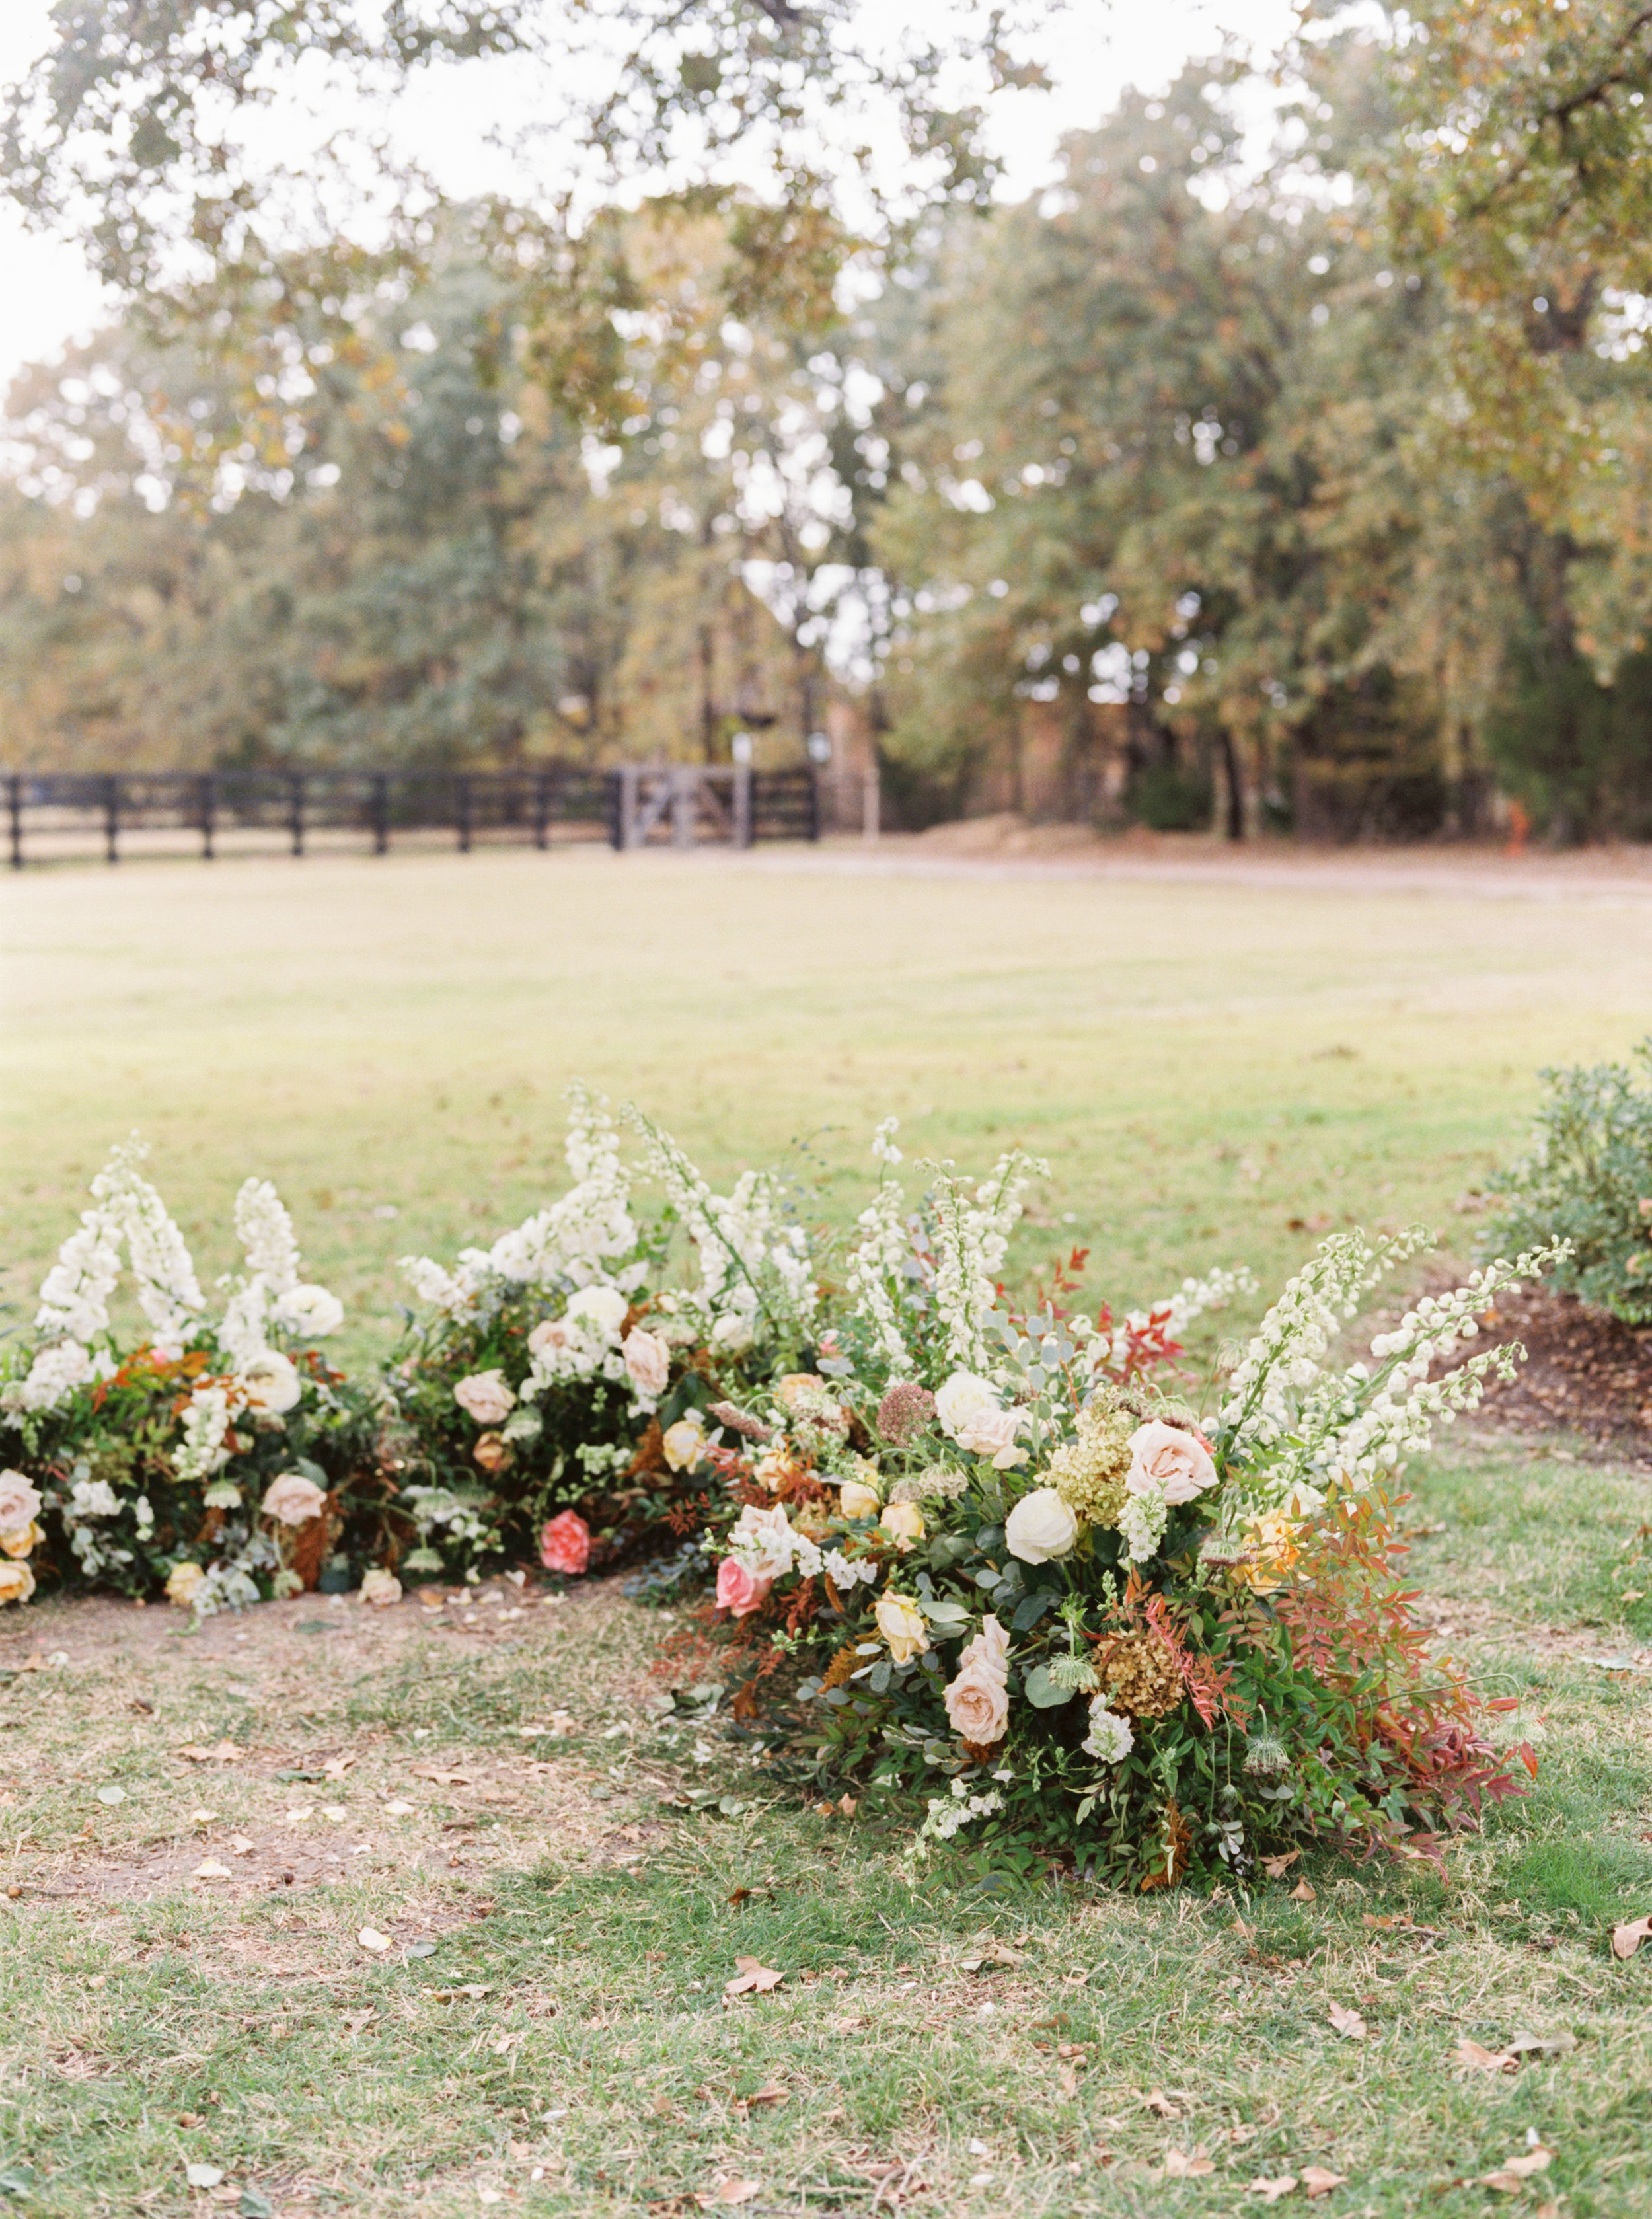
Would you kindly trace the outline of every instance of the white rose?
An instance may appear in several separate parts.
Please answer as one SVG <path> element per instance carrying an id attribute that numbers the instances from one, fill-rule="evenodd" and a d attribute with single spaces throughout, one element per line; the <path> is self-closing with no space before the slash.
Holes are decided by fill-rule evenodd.
<path id="1" fill-rule="evenodd" d="M 41 1497 L 25 1474 L 13 1469 L 0 1470 L 0 1534 L 28 1529 L 41 1508 Z"/>
<path id="2" fill-rule="evenodd" d="M 276 1321 L 287 1329 L 304 1338 L 320 1339 L 336 1330 L 345 1317 L 344 1304 L 331 1291 L 319 1285 L 306 1283 L 294 1286 L 278 1297 L 274 1308 Z"/>
<path id="3" fill-rule="evenodd" d="M 1174 1505 L 1191 1501 L 1216 1482 L 1217 1475 L 1209 1453 L 1196 1435 L 1158 1420 L 1149 1421 L 1138 1427 L 1129 1441 L 1132 1460 L 1126 1484 L 1130 1494 L 1160 1496 L 1166 1504 Z"/>
<path id="4" fill-rule="evenodd" d="M 302 1392 L 301 1377 L 292 1362 L 279 1352 L 265 1349 L 252 1358 L 237 1375 L 251 1409 L 277 1415 L 295 1408 Z"/>
<path id="5" fill-rule="evenodd" d="M 1025 1420 L 1019 1412 L 992 1408 L 972 1413 L 960 1426 L 954 1437 L 959 1445 L 968 1452 L 990 1458 L 997 1469 L 1008 1470 L 1025 1461 L 1028 1451 L 1017 1445 L 1017 1437 Z"/>
<path id="6" fill-rule="evenodd" d="M 578 1290 L 566 1303 L 565 1317 L 589 1326 L 605 1340 L 616 1340 L 630 1305 L 625 1296 L 612 1287 L 595 1285 Z"/>
<path id="7" fill-rule="evenodd" d="M 1010 1552 L 1022 1562 L 1039 1564 L 1067 1555 L 1078 1538 L 1078 1527 L 1076 1515 L 1053 1487 L 1034 1489 L 1015 1505 L 1005 1524 L 1006 1544 Z"/>
<path id="8" fill-rule="evenodd" d="M 401 1600 L 403 1591 L 401 1583 L 394 1573 L 382 1568 L 373 1568 L 364 1573 L 357 1600 L 363 1604 L 373 1607 L 382 1608 L 393 1606 Z"/>
<path id="9" fill-rule="evenodd" d="M 661 1338 L 637 1326 L 626 1336 L 622 1345 L 622 1352 L 629 1375 L 638 1394 L 654 1399 L 663 1394 L 668 1383 L 670 1359 L 669 1346 Z"/>
<path id="10" fill-rule="evenodd" d="M 495 1426 L 505 1421 L 517 1399 L 500 1370 L 495 1369 L 467 1377 L 456 1383 L 453 1390 L 455 1401 L 481 1426 Z"/>
<path id="11" fill-rule="evenodd" d="M 953 1373 L 935 1393 L 935 1417 L 945 1432 L 955 1440 L 960 1439 L 960 1428 L 978 1414 L 1000 1409 L 999 1398 L 989 1383 L 978 1376 L 962 1370 Z"/>

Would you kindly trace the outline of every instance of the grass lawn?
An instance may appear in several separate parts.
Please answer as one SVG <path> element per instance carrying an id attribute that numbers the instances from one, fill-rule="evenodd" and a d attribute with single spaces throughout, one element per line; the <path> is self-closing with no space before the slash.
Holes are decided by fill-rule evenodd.
<path id="1" fill-rule="evenodd" d="M 691 1700 L 668 1713 L 661 1619 L 598 1582 L 565 1601 L 510 1586 L 381 1613 L 311 1597 L 186 1632 L 178 1614 L 102 1602 L 35 1606 L 0 1623 L 4 2017 L 0 2194 L 37 2215 L 481 2211 L 1214 2215 L 1266 2208 L 1252 2181 L 1342 2176 L 1315 2206 L 1328 2214 L 1652 2211 L 1652 1953 L 1613 1960 L 1612 1924 L 1652 1911 L 1647 1481 L 1568 1442 L 1459 1433 L 1416 1476 L 1416 1567 L 1443 1643 L 1512 1694 L 1543 1761 L 1537 1788 L 1453 1854 L 1450 1880 L 1314 1855 L 1245 1891 L 1131 1899 L 951 1861 L 913 1868 L 902 1814 L 806 1811 Z M 1249 1261 L 1268 1282 L 1311 1246 L 1313 1221 L 1442 1219 L 1466 1252 L 1475 1219 L 1451 1212 L 1521 1131 L 1538 1062 L 1624 1052 L 1644 1025 L 1652 905 L 1107 882 L 862 880 L 668 860 L 512 856 L 41 874 L 7 886 L 7 1240 L 13 1297 L 28 1296 L 110 1137 L 140 1124 L 206 1271 L 227 1265 L 228 1198 L 250 1169 L 282 1184 L 315 1268 L 358 1306 L 357 1347 L 384 1345 L 396 1254 L 487 1236 L 545 1193 L 560 1134 L 557 1090 L 575 1072 L 653 1107 L 717 1172 L 819 1128 L 823 1210 L 848 1207 L 872 1120 L 893 1109 L 914 1148 L 977 1163 L 1019 1136 L 1055 1167 L 1025 1261 L 1071 1238 L 1094 1244 L 1096 1290 L 1135 1297 L 1213 1261 Z M 1560 2044 L 1501 2073 L 1463 2061 L 1525 2033 Z M 724 1994 L 742 1955 L 786 1975 L 768 1993 Z M 1478 2185 L 1537 2146 L 1548 2166 Z"/>

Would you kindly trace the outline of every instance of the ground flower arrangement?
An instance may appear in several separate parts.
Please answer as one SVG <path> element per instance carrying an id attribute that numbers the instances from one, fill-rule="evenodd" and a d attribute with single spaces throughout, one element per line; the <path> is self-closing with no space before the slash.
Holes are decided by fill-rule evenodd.
<path id="1" fill-rule="evenodd" d="M 567 1194 L 484 1250 L 405 1262 L 419 1307 L 384 1372 L 350 1381 L 320 1352 L 343 1309 L 304 1275 L 291 1220 L 268 1183 L 250 1178 L 234 1205 L 246 1265 L 211 1307 L 134 1144 L 116 1150 L 42 1290 L 34 1339 L 0 1365 L 0 1600 L 26 1601 L 40 1576 L 164 1594 L 199 1614 L 322 1586 L 388 1604 L 420 1576 L 475 1579 L 525 1560 L 564 1580 L 654 1551 L 653 1592 L 704 1588 L 697 1644 L 713 1644 L 740 1718 L 778 1771 L 910 1806 L 915 1853 L 1014 1844 L 1146 1889 L 1254 1866 L 1301 1837 L 1424 1858 L 1516 1785 L 1488 1735 L 1490 1704 L 1427 1647 L 1404 1589 L 1396 1488 L 1407 1458 L 1518 1360 L 1518 1349 L 1472 1347 L 1496 1294 L 1554 1265 L 1556 1251 L 1535 1247 L 1418 1305 L 1357 1364 L 1333 1364 L 1332 1346 L 1380 1282 L 1425 1246 L 1425 1236 L 1334 1235 L 1196 1393 L 1182 1336 L 1254 1283 L 1220 1271 L 1123 1319 L 1071 1310 L 1078 1254 L 1031 1306 L 1009 1301 L 1003 1276 L 1028 1185 L 1047 1167 L 1012 1152 L 979 1181 L 932 1163 L 916 1201 L 903 1186 L 892 1119 L 876 1134 L 877 1188 L 846 1237 L 809 1228 L 797 1187 L 753 1171 L 719 1197 L 668 1136 L 632 1111 L 633 1162 L 604 1103 L 574 1091 Z M 124 1248 L 148 1333 L 122 1347 L 109 1314 Z"/>

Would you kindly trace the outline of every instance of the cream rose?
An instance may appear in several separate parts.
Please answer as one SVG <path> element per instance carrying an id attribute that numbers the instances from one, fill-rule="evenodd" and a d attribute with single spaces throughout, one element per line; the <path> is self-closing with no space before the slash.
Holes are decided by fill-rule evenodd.
<path id="1" fill-rule="evenodd" d="M 684 1417 L 665 1430 L 662 1439 L 662 1448 L 668 1466 L 676 1472 L 690 1470 L 700 1462 L 705 1436 L 698 1417 Z"/>
<path id="2" fill-rule="evenodd" d="M 27 1601 L 36 1589 L 34 1577 L 28 1563 L 19 1559 L 0 1558 L 0 1604 Z"/>
<path id="3" fill-rule="evenodd" d="M 302 1389 L 298 1370 L 283 1353 L 266 1348 L 252 1357 L 237 1375 L 250 1408 L 268 1414 L 282 1414 L 294 1408 L 299 1402 Z"/>
<path id="4" fill-rule="evenodd" d="M 893 1503 L 884 1510 L 879 1522 L 881 1529 L 894 1538 L 904 1551 L 924 1537 L 925 1528 L 921 1511 L 915 1503 Z"/>
<path id="5" fill-rule="evenodd" d="M 858 1480 L 849 1480 L 842 1484 L 839 1500 L 841 1511 L 844 1516 L 853 1519 L 860 1519 L 878 1516 L 880 1507 L 880 1498 L 873 1488 Z"/>
<path id="6" fill-rule="evenodd" d="M 403 1591 L 400 1580 L 390 1571 L 382 1568 L 373 1568 L 364 1574 L 358 1594 L 360 1603 L 376 1608 L 388 1607 L 401 1600 Z"/>
<path id="7" fill-rule="evenodd" d="M 275 1318 L 283 1327 L 304 1338 L 322 1338 L 336 1330 L 345 1319 L 344 1303 L 328 1290 L 307 1282 L 295 1285 L 279 1296 L 275 1305 Z"/>
<path id="8" fill-rule="evenodd" d="M 1208 1451 L 1196 1435 L 1157 1420 L 1142 1424 L 1130 1438 L 1131 1464 L 1126 1484 L 1130 1494 L 1158 1495 L 1172 1506 L 1191 1501 L 1216 1482 L 1217 1473 Z"/>
<path id="9" fill-rule="evenodd" d="M 960 1370 L 952 1373 L 935 1395 L 935 1416 L 944 1431 L 956 1441 L 960 1438 L 960 1429 L 973 1417 L 1000 1408 L 999 1397 L 990 1383 L 973 1373 Z"/>
<path id="10" fill-rule="evenodd" d="M 930 1646 L 926 1620 L 916 1605 L 904 1598 L 886 1593 L 878 1601 L 874 1613 L 878 1628 L 896 1663 L 905 1663 Z"/>
<path id="11" fill-rule="evenodd" d="M 984 1617 L 981 1632 L 970 1642 L 960 1656 L 958 1673 L 945 1690 L 944 1700 L 950 1723 L 964 1739 L 979 1747 L 988 1747 L 1003 1738 L 1008 1725 L 1008 1634 L 993 1614 Z"/>
<path id="12" fill-rule="evenodd" d="M 1075 1514 L 1053 1488 L 1037 1489 L 1021 1498 L 1011 1511 L 1005 1526 L 1006 1545 L 1010 1553 L 1027 1563 L 1040 1563 L 1066 1556 L 1078 1538 L 1078 1527 Z"/>
<path id="13" fill-rule="evenodd" d="M 591 1330 L 604 1340 L 617 1340 L 630 1305 L 626 1296 L 612 1287 L 595 1285 L 578 1290 L 569 1299 L 565 1308 L 565 1318 Z"/>
<path id="14" fill-rule="evenodd" d="M 25 1475 L 13 1469 L 0 1470 L 0 1535 L 29 1528 L 41 1507 L 41 1496 Z"/>
<path id="15" fill-rule="evenodd" d="M 669 1380 L 670 1352 L 667 1343 L 656 1335 L 638 1326 L 624 1337 L 620 1350 L 633 1385 L 639 1395 L 655 1400 L 664 1393 Z"/>
<path id="16" fill-rule="evenodd" d="M 266 1490 L 260 1507 L 263 1514 L 289 1526 L 301 1526 L 321 1514 L 326 1505 L 326 1491 L 304 1475 L 295 1471 L 279 1474 Z"/>
<path id="17" fill-rule="evenodd" d="M 972 1413 L 959 1427 L 954 1437 L 959 1445 L 968 1452 L 990 1458 L 996 1468 L 1005 1470 L 1026 1461 L 1028 1451 L 1016 1444 L 1024 1419 L 1018 1412 L 995 1408 Z"/>
<path id="18" fill-rule="evenodd" d="M 481 1426 L 490 1427 L 502 1424 L 517 1400 L 500 1370 L 496 1369 L 469 1376 L 457 1383 L 453 1389 L 454 1398 Z"/>
<path id="19" fill-rule="evenodd" d="M 45 1538 L 42 1528 L 32 1520 L 28 1526 L 0 1532 L 0 1550 L 10 1558 L 21 1558 L 28 1556 L 34 1547 L 40 1544 Z"/>
<path id="20" fill-rule="evenodd" d="M 207 1577 L 204 1569 L 198 1564 L 185 1560 L 174 1567 L 166 1582 L 165 1590 L 168 1601 L 177 1607 L 188 1607 L 192 1604 L 195 1595 Z"/>

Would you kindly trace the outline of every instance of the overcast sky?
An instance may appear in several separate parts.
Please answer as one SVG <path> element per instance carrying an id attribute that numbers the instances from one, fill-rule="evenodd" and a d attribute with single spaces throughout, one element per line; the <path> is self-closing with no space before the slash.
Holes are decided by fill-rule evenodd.
<path id="1" fill-rule="evenodd" d="M 1211 51 L 1228 32 L 1247 41 L 1262 55 L 1272 52 L 1289 32 L 1295 12 L 1290 0 L 1070 0 L 1066 21 L 1049 41 L 1048 55 L 1055 89 L 1048 96 L 1018 96 L 1005 106 L 999 129 L 1016 185 L 1030 189 L 1046 175 L 1061 132 L 1092 125 L 1113 105 L 1124 85 L 1158 86 L 1171 78 L 1187 58 Z M 22 364 L 50 357 L 65 339 L 97 322 L 102 308 L 98 290 L 73 246 L 30 236 L 3 203 L 0 208 L 0 388 Z M 0 9 L 0 81 L 15 82 L 45 44 L 49 0 L 4 0 Z M 464 139 L 463 107 L 456 115 L 450 92 L 444 99 L 443 128 L 457 143 Z M 489 118 L 479 100 L 473 131 L 478 149 Z"/>

